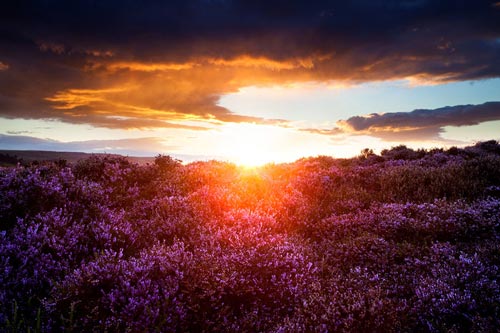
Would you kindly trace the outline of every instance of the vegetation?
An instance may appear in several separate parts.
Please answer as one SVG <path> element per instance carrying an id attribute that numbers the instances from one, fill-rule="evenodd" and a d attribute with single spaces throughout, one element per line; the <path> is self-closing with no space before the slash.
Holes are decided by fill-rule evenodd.
<path id="1" fill-rule="evenodd" d="M 0 168 L 0 329 L 5 331 L 192 332 L 494 332 L 500 325 L 500 145 L 493 140 L 465 148 L 413 150 L 401 145 L 378 155 L 367 149 L 353 159 L 336 159 L 324 156 L 302 159 L 290 164 L 269 165 L 248 170 L 224 162 L 197 162 L 185 165 L 167 156 L 158 156 L 153 164 L 139 165 L 117 156 L 93 156 L 74 164 L 50 163 Z"/>

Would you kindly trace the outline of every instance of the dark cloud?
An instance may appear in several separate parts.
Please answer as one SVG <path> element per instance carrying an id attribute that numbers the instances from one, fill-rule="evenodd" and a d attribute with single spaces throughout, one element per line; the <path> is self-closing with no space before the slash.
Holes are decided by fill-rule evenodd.
<path id="1" fill-rule="evenodd" d="M 354 131 L 360 131 L 372 129 L 399 129 L 410 128 L 408 129 L 435 127 L 475 125 L 485 121 L 500 120 L 500 102 L 489 102 L 479 105 L 467 105 L 449 106 L 432 110 L 426 109 L 419 109 L 409 112 L 402 112 L 378 114 L 371 114 L 367 116 L 357 116 L 349 118 L 348 120 L 339 122 L 342 128 L 347 128 Z"/>
<path id="2" fill-rule="evenodd" d="M 500 102 L 489 102 L 479 105 L 463 105 L 451 106 L 435 109 L 419 109 L 409 112 L 384 113 L 382 114 L 375 113 L 362 116 L 355 116 L 345 120 L 341 120 L 336 123 L 338 127 L 328 130 L 304 129 L 302 130 L 317 134 L 330 135 L 338 135 L 347 134 L 368 135 L 381 138 L 387 141 L 403 141 L 408 140 L 413 141 L 436 140 L 444 141 L 441 135 L 444 131 L 444 127 L 449 126 L 467 126 L 476 125 L 484 122 L 491 121 L 500 120 Z"/>
<path id="3" fill-rule="evenodd" d="M 244 86 L 334 80 L 364 81 L 409 78 L 416 80 L 438 82 L 500 77 L 500 8 L 496 1 L 432 1 L 428 0 L 386 1 L 295 1 L 291 0 L 259 1 L 212 0 L 172 1 L 20 1 L 3 3 L 0 18 L 0 116 L 12 118 L 46 118 L 111 127 L 135 127 L 164 126 L 165 122 L 189 119 L 208 122 L 244 122 L 267 123 L 274 120 L 237 115 L 217 104 L 220 96 L 233 92 Z"/>

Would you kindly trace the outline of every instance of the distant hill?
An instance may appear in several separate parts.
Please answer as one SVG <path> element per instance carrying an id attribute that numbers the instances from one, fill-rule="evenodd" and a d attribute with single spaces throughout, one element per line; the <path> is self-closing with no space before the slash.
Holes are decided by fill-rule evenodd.
<path id="1" fill-rule="evenodd" d="M 99 153 L 95 154 L 79 152 L 68 152 L 46 151 L 24 150 L 0 150 L 0 166 L 10 166 L 15 165 L 19 162 L 24 163 L 30 163 L 36 161 L 40 162 L 45 161 L 52 161 L 65 160 L 69 163 L 74 163 L 82 159 L 85 159 L 93 155 L 108 156 L 123 156 L 118 154 L 107 154 Z M 132 162 L 143 164 L 154 162 L 155 157 L 146 157 L 124 156 Z"/>

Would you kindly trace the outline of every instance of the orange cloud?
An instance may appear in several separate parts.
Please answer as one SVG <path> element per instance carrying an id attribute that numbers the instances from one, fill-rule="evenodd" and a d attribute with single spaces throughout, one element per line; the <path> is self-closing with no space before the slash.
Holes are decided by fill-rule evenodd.
<path id="1" fill-rule="evenodd" d="M 153 108 L 134 105 L 119 101 L 123 94 L 129 94 L 133 92 L 134 87 L 122 87 L 118 88 L 98 89 L 70 89 L 57 92 L 54 96 L 45 98 L 48 101 L 53 103 L 53 108 L 59 110 L 64 110 L 63 114 L 76 116 L 80 113 L 78 111 L 83 109 L 84 113 L 88 112 L 90 108 L 93 113 L 101 115 L 108 115 L 108 117 L 119 119 L 127 118 L 140 117 L 159 120 L 195 120 L 201 118 L 194 115 L 178 113 L 179 112 L 164 110 L 158 110 Z"/>
<path id="2" fill-rule="evenodd" d="M 97 62 L 91 63 L 87 66 L 87 70 L 94 70 L 102 68 L 112 72 L 119 70 L 124 70 L 146 72 L 187 70 L 200 66 L 214 66 L 238 68 L 258 68 L 276 71 L 298 69 L 313 69 L 317 63 L 330 59 L 332 55 L 325 55 L 300 58 L 293 58 L 285 60 L 274 60 L 270 58 L 261 56 L 240 55 L 236 57 L 228 59 L 224 58 L 216 58 L 202 57 L 186 62 L 150 62 L 128 61 L 102 62 Z"/>
<path id="3" fill-rule="evenodd" d="M 285 85 L 309 82 L 328 82 L 332 81 L 352 83 L 370 80 L 410 78 L 416 84 L 441 82 L 456 79 L 455 72 L 451 71 L 438 74 L 414 70 L 426 57 L 415 56 L 367 57 L 361 61 L 349 53 L 339 54 L 320 54 L 316 55 L 291 57 L 284 59 L 275 59 L 265 56 L 253 56 L 248 54 L 232 57 L 221 57 L 195 56 L 169 61 L 146 62 L 128 60 L 119 54 L 97 60 L 84 52 L 79 54 L 85 61 L 78 66 L 68 61 L 71 75 L 77 76 L 70 81 L 72 85 L 54 83 L 43 98 L 45 105 L 37 107 L 43 116 L 71 122 L 91 123 L 97 126 L 122 127 L 165 127 L 164 123 L 191 121 L 203 123 L 201 127 L 226 122 L 246 122 L 250 123 L 287 125 L 286 120 L 268 119 L 236 114 L 218 105 L 220 96 L 234 92 L 245 86 Z M 33 100 L 33 91 L 37 92 L 40 88 L 25 91 L 28 100 Z M 11 113 L 18 112 L 13 105 Z M 65 54 L 68 59 L 73 55 Z M 457 65 L 462 60 L 457 58 Z M 12 91 L 18 95 L 20 91 Z"/>
<path id="4" fill-rule="evenodd" d="M 162 128 L 164 121 L 171 122 L 193 121 L 212 125 L 224 122 L 243 122 L 269 124 L 284 124 L 284 120 L 262 118 L 235 114 L 217 104 L 220 94 L 233 92 L 245 85 L 266 83 L 275 71 L 265 67 L 254 67 L 227 66 L 211 64 L 205 58 L 195 62 L 173 63 L 106 62 L 91 68 L 86 68 L 85 72 L 89 79 L 86 89 L 68 89 L 58 90 L 45 98 L 52 110 L 53 117 L 69 118 L 73 121 L 95 119 L 83 115 L 127 117 L 128 122 L 120 121 L 119 124 L 133 127 L 133 119 L 153 120 Z M 285 79 L 287 73 L 282 73 L 281 78 Z M 147 123 L 148 127 L 155 124 Z M 130 70 L 115 70 L 119 68 Z"/>
<path id="5" fill-rule="evenodd" d="M 122 91 L 125 89 L 117 88 L 111 88 L 109 89 L 69 89 L 64 91 L 60 91 L 56 93 L 53 97 L 46 97 L 45 100 L 55 103 L 54 104 L 53 108 L 63 110 L 69 110 L 74 109 L 78 107 L 85 106 L 89 106 L 92 104 L 105 101 L 105 95 Z"/>
<path id="6" fill-rule="evenodd" d="M 173 71 L 191 69 L 196 65 L 193 63 L 157 63 L 135 62 L 123 62 L 117 62 L 111 63 L 104 65 L 108 70 L 113 71 L 125 69 L 125 70 L 136 71 L 148 72 L 163 71 Z"/>
<path id="7" fill-rule="evenodd" d="M 300 68 L 309 69 L 314 68 L 316 62 L 327 60 L 331 57 L 329 56 L 310 57 L 293 59 L 281 61 L 275 60 L 265 57 L 253 57 L 249 55 L 243 55 L 230 59 L 215 58 L 206 60 L 208 63 L 218 66 L 243 67 L 256 67 L 273 70 L 288 70 Z"/>
<path id="8" fill-rule="evenodd" d="M 87 79 L 80 83 L 81 88 L 60 89 L 45 97 L 50 106 L 53 117 L 73 121 L 94 121 L 99 118 L 99 125 L 110 124 L 115 120 L 108 118 L 104 121 L 101 117 L 124 117 L 128 121 L 116 121 L 116 125 L 131 127 L 163 127 L 163 122 L 193 121 L 213 124 L 225 122 L 247 122 L 251 123 L 287 125 L 287 121 L 276 119 L 267 119 L 236 114 L 218 105 L 219 97 L 225 94 L 232 93 L 245 86 L 281 85 L 294 84 L 302 82 L 335 80 L 349 83 L 379 78 L 410 78 L 419 84 L 427 80 L 444 80 L 454 77 L 448 73 L 438 76 L 424 73 L 411 74 L 411 70 L 403 65 L 399 68 L 392 60 L 373 59 L 370 65 L 363 65 L 361 69 L 349 71 L 353 66 L 348 54 L 334 57 L 330 54 L 305 57 L 294 57 L 284 60 L 276 60 L 262 56 L 245 55 L 229 58 L 198 57 L 176 62 L 146 62 L 109 59 L 105 61 L 89 62 L 85 64 L 82 72 Z M 421 61 L 416 57 L 406 61 L 406 64 Z M 141 118 L 145 121 L 139 121 L 137 126 L 132 122 Z"/>

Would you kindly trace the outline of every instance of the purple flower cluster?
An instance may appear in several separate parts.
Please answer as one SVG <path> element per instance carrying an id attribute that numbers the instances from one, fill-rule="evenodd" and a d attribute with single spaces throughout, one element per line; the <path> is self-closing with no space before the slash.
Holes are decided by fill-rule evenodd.
<path id="1" fill-rule="evenodd" d="M 0 331 L 30 330 L 38 331 L 177 332 L 492 332 L 500 327 L 500 151 L 497 143 L 487 142 L 463 149 L 418 151 L 397 147 L 378 156 L 367 152 L 358 158 L 339 160 L 327 157 L 304 159 L 288 164 L 270 165 L 254 170 L 243 170 L 231 164 L 212 161 L 184 165 L 169 157 L 159 156 L 153 165 L 137 165 L 116 157 L 92 157 L 69 167 L 51 163 L 0 169 Z"/>

